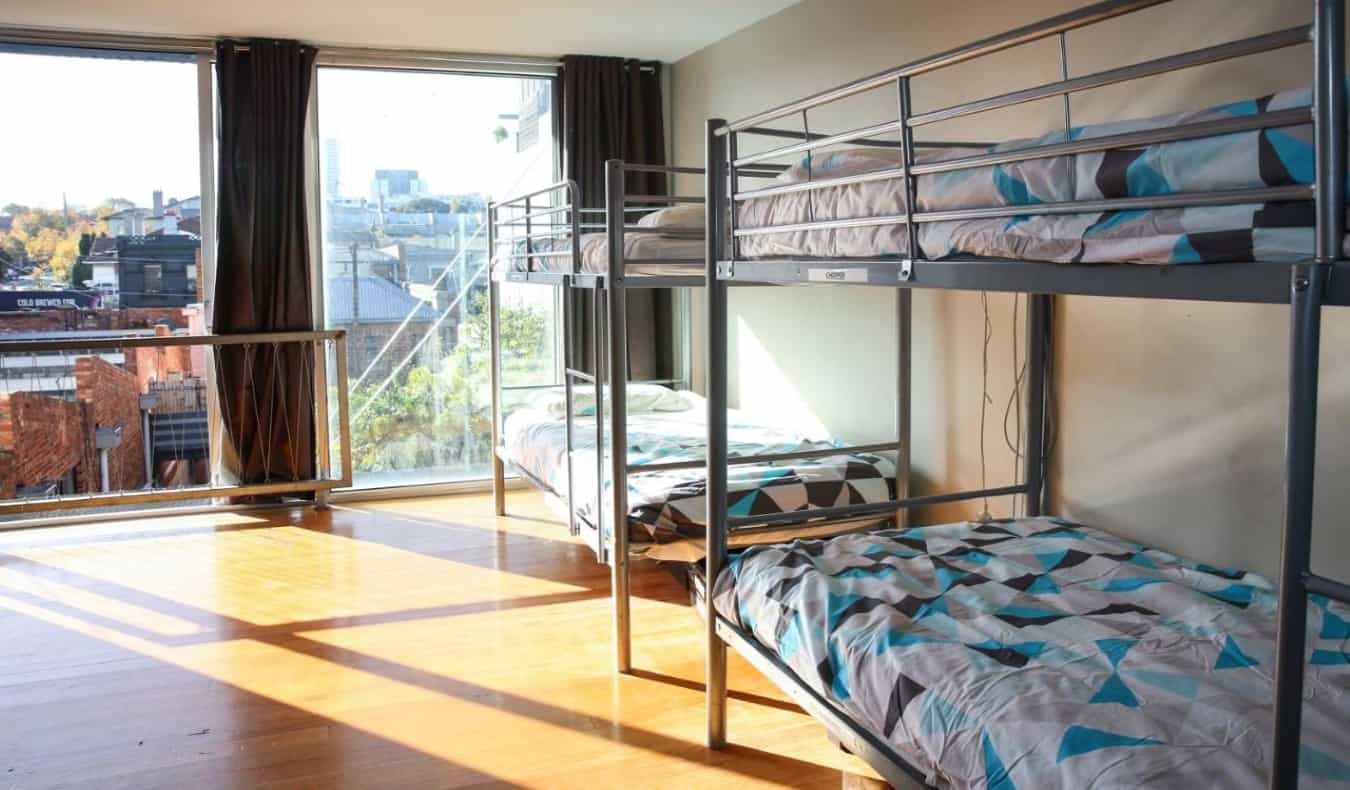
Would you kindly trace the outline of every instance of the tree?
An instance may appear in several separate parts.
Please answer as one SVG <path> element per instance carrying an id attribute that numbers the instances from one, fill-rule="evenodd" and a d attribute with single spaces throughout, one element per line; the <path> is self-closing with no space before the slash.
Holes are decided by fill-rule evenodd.
<path id="1" fill-rule="evenodd" d="M 404 203 L 398 207 L 398 211 L 413 213 L 448 213 L 450 210 L 450 204 L 445 201 L 432 198 L 418 198 Z"/>
<path id="2" fill-rule="evenodd" d="M 34 270 L 62 282 L 72 280 L 71 270 L 81 254 L 81 241 L 84 236 L 106 231 L 106 224 L 102 219 L 81 215 L 72 216 L 62 211 L 27 207 L 11 204 L 6 209 L 20 209 L 13 216 L 9 233 L 0 233 L 0 248 L 7 249 L 10 263 L 22 258 L 32 259 Z"/>
<path id="3" fill-rule="evenodd" d="M 469 319 L 461 325 L 458 340 L 452 352 L 429 365 L 414 366 L 404 377 L 371 400 L 377 384 L 364 385 L 352 393 L 352 432 L 353 467 L 362 472 L 473 466 L 491 459 L 491 411 L 489 330 L 486 309 L 486 295 L 481 289 L 472 297 Z M 504 305 L 501 311 L 501 339 L 503 350 L 503 380 L 510 383 L 538 383 L 552 379 L 547 355 L 548 323 L 541 309 L 524 306 Z"/>

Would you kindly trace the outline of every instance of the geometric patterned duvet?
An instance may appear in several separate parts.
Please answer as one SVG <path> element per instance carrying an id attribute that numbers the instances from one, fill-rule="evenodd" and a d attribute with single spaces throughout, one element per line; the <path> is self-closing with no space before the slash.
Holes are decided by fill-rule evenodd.
<path id="1" fill-rule="evenodd" d="M 805 511 L 839 505 L 886 501 L 894 497 L 894 459 L 882 455 L 854 453 L 817 458 L 732 466 L 728 473 L 729 509 L 733 516 Z M 629 474 L 628 484 L 629 534 L 633 542 L 663 542 L 704 537 L 706 473 L 702 468 Z M 704 461 L 707 447 L 706 408 L 697 404 L 688 410 L 669 412 L 630 412 L 627 423 L 628 457 L 629 464 Z M 510 463 L 564 498 L 568 489 L 564 421 L 524 408 L 511 414 L 505 424 L 503 448 Z M 836 443 L 815 440 L 796 431 L 753 420 L 743 413 L 728 410 L 728 447 L 731 457 L 829 448 Z M 576 416 L 573 421 L 575 492 L 574 506 L 580 519 L 596 525 L 596 442 L 594 417 Z M 610 487 L 607 467 L 604 484 L 605 514 L 609 514 Z M 610 434 L 606 424 L 606 456 Z"/>
<path id="2" fill-rule="evenodd" d="M 1096 153 L 1060 156 L 916 177 L 917 209 L 927 211 L 999 206 L 1026 206 L 1025 216 L 923 223 L 918 244 L 928 259 L 975 256 L 1070 263 L 1121 262 L 1181 264 L 1227 261 L 1287 262 L 1312 256 L 1313 208 L 1311 202 L 1037 215 L 1037 204 L 1077 200 L 1162 196 L 1198 191 L 1310 184 L 1313 179 L 1314 149 L 1311 124 L 1245 132 Z M 758 198 L 740 204 L 740 226 L 745 228 L 904 213 L 904 181 L 892 179 Z M 897 257 L 908 253 L 908 237 L 905 225 L 750 235 L 739 242 L 744 257 Z M 1075 128 L 1069 134 L 1074 140 L 1307 107 L 1312 93 L 1302 89 L 1185 113 Z M 808 179 L 820 179 L 897 167 L 895 149 L 848 149 L 812 156 L 783 176 L 789 181 Z M 1032 140 L 1012 141 L 987 150 L 1002 151 L 1065 141 L 1063 131 Z M 969 149 L 923 149 L 926 159 L 944 159 L 981 152 Z"/>
<path id="3" fill-rule="evenodd" d="M 1270 770 L 1276 594 L 1270 582 L 1251 573 L 1209 567 L 1062 520 L 1039 518 L 983 524 L 962 523 L 754 547 L 732 557 L 715 590 L 718 611 L 773 651 L 801 678 L 941 786 L 990 788 L 1265 787 Z M 1300 787 L 1350 787 L 1350 609 L 1314 595 L 1310 609 Z"/>

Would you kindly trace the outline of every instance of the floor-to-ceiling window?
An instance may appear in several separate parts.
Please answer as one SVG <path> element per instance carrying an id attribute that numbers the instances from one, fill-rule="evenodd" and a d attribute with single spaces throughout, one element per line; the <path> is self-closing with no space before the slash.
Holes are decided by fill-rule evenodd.
<path id="1" fill-rule="evenodd" d="M 7 109 L 0 116 L 0 344 L 0 499 L 8 505 L 92 494 L 139 492 L 204 485 L 209 478 L 207 353 L 199 347 L 115 347 L 112 338 L 205 333 L 207 293 L 202 268 L 210 250 L 209 198 L 201 187 L 211 148 L 203 144 L 202 85 L 209 64 L 201 54 L 103 50 L 0 42 L 0 84 L 8 87 Z"/>
<path id="2" fill-rule="evenodd" d="M 488 265 L 487 204 L 555 181 L 556 158 L 551 115 L 552 80 L 545 78 L 326 66 L 319 69 L 317 87 L 322 280 L 326 325 L 347 330 L 354 485 L 366 488 L 479 479 L 488 475 L 491 457 L 488 331 L 486 310 Z M 556 382 L 558 374 L 556 288 L 508 285 L 503 291 L 504 382 L 524 385 Z"/>

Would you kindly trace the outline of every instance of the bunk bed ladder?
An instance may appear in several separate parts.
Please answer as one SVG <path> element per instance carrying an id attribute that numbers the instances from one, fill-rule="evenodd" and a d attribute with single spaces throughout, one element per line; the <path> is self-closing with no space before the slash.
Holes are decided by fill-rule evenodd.
<path id="1" fill-rule="evenodd" d="M 1315 260 L 1292 266 L 1290 288 L 1290 368 L 1286 455 L 1285 517 L 1281 563 L 1276 654 L 1275 733 L 1271 786 L 1278 789 L 1298 787 L 1306 649 L 1308 596 L 1318 594 L 1350 604 L 1350 586 L 1311 573 L 1311 564 L 1321 313 L 1332 264 L 1340 260 L 1345 227 L 1346 116 L 1344 34 L 1344 0 L 1317 0 L 1313 32 L 1315 68 L 1313 107 L 1316 157 L 1315 196 L 1316 216 Z"/>

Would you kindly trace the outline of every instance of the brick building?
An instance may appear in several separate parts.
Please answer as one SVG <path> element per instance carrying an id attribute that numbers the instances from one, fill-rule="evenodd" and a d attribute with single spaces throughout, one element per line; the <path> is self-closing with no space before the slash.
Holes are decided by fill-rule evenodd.
<path id="1" fill-rule="evenodd" d="M 5 385 L 0 390 L 0 498 L 133 490 L 144 487 L 151 476 L 156 486 L 206 483 L 205 352 L 199 347 L 155 347 L 93 352 L 44 352 L 38 355 L 14 354 L 0 360 Z M 202 330 L 199 307 L 107 310 L 58 310 L 0 314 L 0 336 L 47 339 L 136 334 L 170 335 L 177 330 Z M 46 365 L 35 379 L 22 365 L 37 359 Z"/>
<path id="2" fill-rule="evenodd" d="M 70 400 L 22 391 L 0 395 L 0 472 L 8 472 L 0 483 L 0 490 L 9 496 L 96 492 L 137 489 L 145 485 L 144 444 L 135 376 L 96 357 L 83 357 L 77 363 L 75 400 Z M 108 479 L 102 477 L 98 428 L 120 431 L 120 444 L 107 450 Z"/>

